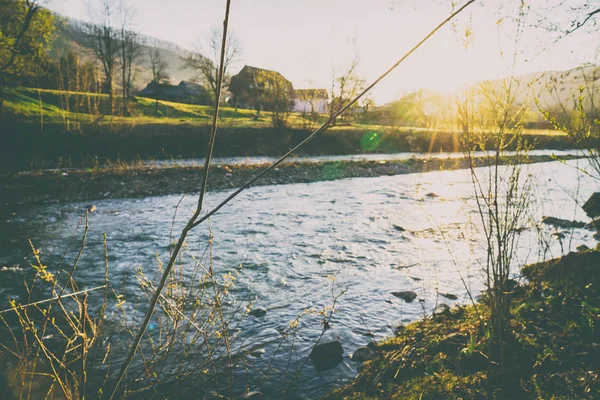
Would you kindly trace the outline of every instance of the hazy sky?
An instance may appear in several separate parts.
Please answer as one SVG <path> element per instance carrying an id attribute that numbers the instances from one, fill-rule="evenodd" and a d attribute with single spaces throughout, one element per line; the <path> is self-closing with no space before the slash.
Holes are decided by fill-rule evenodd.
<path id="1" fill-rule="evenodd" d="M 332 70 L 342 70 L 356 54 L 360 57 L 360 73 L 368 80 L 373 80 L 394 62 L 451 12 L 451 1 L 436 0 L 232 0 L 230 28 L 244 45 L 243 61 L 230 72 L 235 72 L 245 64 L 279 71 L 297 87 L 331 87 Z M 454 26 L 448 25 L 427 43 L 374 91 L 373 96 L 378 104 L 394 100 L 408 91 L 423 88 L 446 91 L 455 89 L 470 82 L 510 75 L 515 48 L 514 37 L 517 27 L 514 18 L 520 0 L 493 1 L 479 0 L 463 13 Z M 136 28 L 144 34 L 173 42 L 183 47 L 192 47 L 199 37 L 206 36 L 209 30 L 220 25 L 223 18 L 225 0 L 128 0 L 136 10 Z M 582 35 L 548 46 L 552 41 L 543 30 L 534 28 L 536 15 L 531 12 L 523 26 L 525 30 L 518 48 L 519 54 L 515 69 L 517 74 L 546 70 L 571 68 L 588 58 L 592 44 Z M 87 20 L 84 0 L 52 0 L 49 7 L 69 17 Z M 473 30 L 473 41 L 466 50 L 461 42 L 466 28 Z M 510 15 L 498 26 L 497 20 L 504 14 Z"/>

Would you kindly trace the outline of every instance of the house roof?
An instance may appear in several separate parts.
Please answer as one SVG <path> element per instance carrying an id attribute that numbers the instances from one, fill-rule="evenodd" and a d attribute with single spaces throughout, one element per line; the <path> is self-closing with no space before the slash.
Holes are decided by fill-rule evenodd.
<path id="1" fill-rule="evenodd" d="M 201 85 L 197 83 L 189 81 L 182 80 L 179 84 L 178 86 L 182 88 L 186 94 L 194 96 L 195 95 L 201 95 L 206 91 L 204 87 Z"/>
<path id="2" fill-rule="evenodd" d="M 161 96 L 180 97 L 200 95 L 204 93 L 205 89 L 199 84 L 188 81 L 181 81 L 179 85 L 163 84 L 155 84 L 154 82 L 150 82 L 144 89 L 139 92 L 139 95 L 144 96 L 153 96 L 157 94 Z"/>
<path id="3" fill-rule="evenodd" d="M 168 84 L 157 84 L 151 81 L 143 90 L 138 93 L 143 96 L 146 95 L 154 95 L 158 94 L 162 96 L 180 97 L 185 96 L 185 92 L 180 86 L 176 86 Z"/>
<path id="4" fill-rule="evenodd" d="M 275 76 L 284 80 L 291 83 L 290 81 L 285 78 L 282 74 L 276 71 L 261 68 L 245 65 L 236 76 L 247 74 L 254 76 L 258 73 L 260 72 L 264 72 L 270 75 Z"/>

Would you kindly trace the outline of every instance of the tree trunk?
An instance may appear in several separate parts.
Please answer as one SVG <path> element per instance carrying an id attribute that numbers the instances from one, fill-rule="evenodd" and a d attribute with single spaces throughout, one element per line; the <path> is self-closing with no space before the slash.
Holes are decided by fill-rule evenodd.
<path id="1" fill-rule="evenodd" d="M 0 123 L 4 123 L 4 110 L 3 106 L 4 100 L 4 84 L 1 80 L 0 82 Z M 2 79 L 1 76 L 0 79 Z"/>

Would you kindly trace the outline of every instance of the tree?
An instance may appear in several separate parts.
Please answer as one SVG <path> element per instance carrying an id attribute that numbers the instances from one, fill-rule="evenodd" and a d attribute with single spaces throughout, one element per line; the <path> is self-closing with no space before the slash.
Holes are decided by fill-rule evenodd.
<path id="1" fill-rule="evenodd" d="M 332 82 L 331 92 L 330 115 L 333 116 L 342 109 L 365 88 L 365 80 L 358 75 L 356 71 L 359 63 L 358 57 L 355 57 L 347 69 L 341 74 L 337 76 L 334 71 Z M 339 120 L 344 121 L 346 117 L 342 115 Z"/>
<path id="2" fill-rule="evenodd" d="M 559 34 L 559 38 L 565 37 L 583 28 L 596 29 L 596 20 L 600 15 L 600 2 L 597 0 L 583 0 L 575 2 L 571 0 L 547 0 L 534 5 L 537 7 L 536 14 L 540 16 L 536 23 L 536 25 Z"/>
<path id="3" fill-rule="evenodd" d="M 198 44 L 192 54 L 185 58 L 185 63 L 187 67 L 195 71 L 198 79 L 202 80 L 209 87 L 214 100 L 217 91 L 218 73 L 218 67 L 220 60 L 221 45 L 222 33 L 222 29 L 213 28 L 207 38 L 207 45 Z M 224 82 L 223 84 L 226 88 L 229 84 L 226 74 L 230 66 L 240 61 L 243 48 L 240 41 L 234 36 L 230 34 L 227 39 L 224 63 Z"/>
<path id="4" fill-rule="evenodd" d="M 549 123 L 557 130 L 565 133 L 576 147 L 582 150 L 589 163 L 592 170 L 585 172 L 600 178 L 600 109 L 597 103 L 600 96 L 600 67 L 593 65 L 579 67 L 566 73 L 568 79 L 574 79 L 572 75 L 576 75 L 578 85 L 570 85 L 554 76 L 550 78 L 546 88 L 548 95 L 546 100 L 540 97 L 535 99 L 538 110 Z"/>
<path id="5" fill-rule="evenodd" d="M 119 54 L 119 46 L 118 33 L 115 27 L 115 6 L 113 0 L 103 0 L 95 1 L 89 0 L 85 3 L 92 23 L 86 26 L 88 43 L 102 67 L 105 80 L 105 91 L 109 94 L 109 99 L 111 114 L 114 113 L 114 74 L 115 68 Z"/>
<path id="6" fill-rule="evenodd" d="M 231 78 L 229 89 L 232 94 L 234 103 L 247 108 L 253 107 L 256 111 L 256 120 L 262 110 L 273 111 L 273 123 L 275 127 L 284 127 L 293 104 L 294 92 L 293 85 L 278 72 L 247 66 L 245 66 L 238 74 Z"/>
<path id="7" fill-rule="evenodd" d="M 272 123 L 273 127 L 282 129 L 286 127 L 288 119 L 294 103 L 293 100 L 293 88 L 290 88 L 291 84 L 284 79 L 275 79 L 266 84 L 266 90 L 263 91 L 263 103 L 265 107 L 271 111 Z"/>
<path id="8" fill-rule="evenodd" d="M 124 2 L 120 2 L 121 25 L 119 34 L 120 46 L 120 54 L 121 80 L 122 90 L 123 108 L 126 115 L 129 113 L 128 106 L 128 101 L 135 77 L 133 73 L 133 64 L 142 57 L 142 47 L 138 36 L 131 28 L 134 13 L 132 9 L 126 6 Z"/>
<path id="9" fill-rule="evenodd" d="M 6 87 L 12 84 L 16 85 L 21 80 L 35 75 L 37 65 L 47 57 L 47 50 L 54 38 L 55 26 L 55 19 L 51 12 L 41 6 L 40 2 L 35 0 L 0 0 L 0 121 L 3 117 L 3 105 Z"/>
<path id="10" fill-rule="evenodd" d="M 149 64 L 152 74 L 152 84 L 154 89 L 155 105 L 155 111 L 158 116 L 158 102 L 159 96 L 161 92 L 161 86 L 167 82 L 168 84 L 169 76 L 166 70 L 168 66 L 167 62 L 163 58 L 159 50 L 155 48 L 149 50 L 148 56 Z"/>

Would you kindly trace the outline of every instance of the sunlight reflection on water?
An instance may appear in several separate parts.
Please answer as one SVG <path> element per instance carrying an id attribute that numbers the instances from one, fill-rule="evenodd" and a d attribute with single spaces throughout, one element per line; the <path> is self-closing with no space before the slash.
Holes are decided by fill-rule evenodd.
<path id="1" fill-rule="evenodd" d="M 485 255 L 468 171 L 446 171 L 429 173 L 252 188 L 212 218 L 211 225 L 214 237 L 214 269 L 222 274 L 242 263 L 242 272 L 231 293 L 239 300 L 253 300 L 255 304 L 268 310 L 265 318 L 248 317 L 240 328 L 241 335 L 252 337 L 254 343 L 265 343 L 265 361 L 274 350 L 273 339 L 305 308 L 323 308 L 331 303 L 331 275 L 337 273 L 338 288 L 347 288 L 324 340 L 339 339 L 344 347 L 344 362 L 331 371 L 317 372 L 309 365 L 299 380 L 298 397 L 313 398 L 351 379 L 357 373 L 357 365 L 348 359 L 354 350 L 372 340 L 391 335 L 396 324 L 415 320 L 432 311 L 439 302 L 454 303 L 435 294 L 439 292 L 457 294 L 459 303 L 468 301 L 460 278 L 461 274 L 475 295 L 483 289 L 481 267 Z M 76 277 L 81 286 L 90 287 L 103 284 L 103 254 L 102 233 L 107 232 L 113 283 L 118 287 L 127 275 L 126 298 L 131 309 L 147 304 L 139 295 L 134 269 L 140 265 L 147 271 L 155 271 L 157 251 L 164 262 L 168 256 L 169 232 L 172 217 L 180 196 L 164 196 L 141 199 L 118 199 L 97 201 L 98 212 L 91 215 L 89 240 Z M 30 237 L 50 264 L 60 259 L 85 204 L 76 203 L 32 207 L 17 214 L 0 233 L 0 264 L 27 268 L 28 247 L 26 239 Z M 532 221 L 539 222 L 543 215 L 587 221 L 586 216 L 576 204 L 575 199 L 582 204 L 598 187 L 597 182 L 575 169 L 584 161 L 570 161 L 565 164 L 557 162 L 535 164 L 527 168 L 533 177 Z M 595 245 L 591 232 L 582 228 L 567 233 L 562 242 L 552 238 L 552 227 L 540 226 L 541 232 L 551 246 L 541 251 L 538 231 L 532 223 L 519 237 L 518 265 L 557 256 L 582 244 Z M 294 355 L 295 362 L 303 362 L 322 330 L 317 318 L 301 322 Z M 4 270 L 0 275 L 0 304 L 21 294 L 11 282 L 17 272 Z M 182 202 L 176 219 L 174 232 L 179 232 L 197 202 L 194 196 L 187 196 Z M 208 226 L 201 226 L 188 240 L 188 247 L 197 254 L 204 250 L 208 236 Z M 408 305 L 389 293 L 403 290 L 414 290 L 420 299 Z M 226 197 L 226 191 L 207 195 L 207 209 Z M 274 367 L 281 368 L 287 361 L 287 348 L 275 359 Z M 277 379 L 275 375 L 263 390 L 277 392 Z"/>

